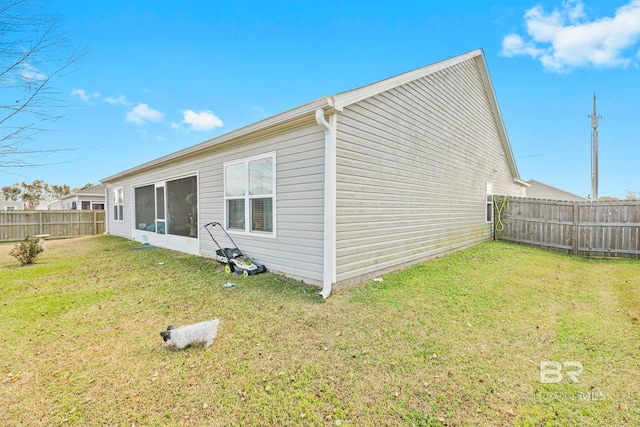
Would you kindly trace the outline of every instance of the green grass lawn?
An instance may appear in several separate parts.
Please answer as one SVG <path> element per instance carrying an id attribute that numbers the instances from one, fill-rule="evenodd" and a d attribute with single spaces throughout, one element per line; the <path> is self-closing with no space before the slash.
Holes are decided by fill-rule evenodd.
<path id="1" fill-rule="evenodd" d="M 0 244 L 0 319 L 3 343 L 0 352 L 0 426 L 98 425 L 273 426 L 295 425 L 418 426 L 567 426 L 640 425 L 640 261 L 577 258 L 504 243 L 489 242 L 455 254 L 436 259 L 335 294 L 322 302 L 317 289 L 271 273 L 247 278 L 225 275 L 215 261 L 160 249 L 139 250 L 140 244 L 109 236 L 47 242 L 47 249 L 34 265 L 21 267 L 8 254 L 13 245 Z M 185 324 L 221 317 L 218 338 L 210 348 L 194 347 L 182 351 L 166 350 L 158 333 L 169 324 Z M 541 383 L 540 362 L 557 361 L 563 369 L 544 376 L 558 383 Z M 584 368 L 574 383 L 570 374 L 579 369 L 564 362 L 578 362 Z M 236 285 L 228 288 L 223 285 L 231 279 Z"/>

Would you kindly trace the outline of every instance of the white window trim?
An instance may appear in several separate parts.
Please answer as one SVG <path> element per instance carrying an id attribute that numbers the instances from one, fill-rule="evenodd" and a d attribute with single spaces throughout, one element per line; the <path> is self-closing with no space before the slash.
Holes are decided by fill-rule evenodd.
<path id="1" fill-rule="evenodd" d="M 120 223 L 124 222 L 124 188 L 122 185 L 121 187 L 117 187 L 113 189 L 113 195 L 114 197 L 113 202 L 112 213 L 111 211 L 112 221 Z M 115 218 L 114 214 L 116 206 L 122 206 L 122 217 L 119 219 Z M 120 203 L 116 203 L 116 193 L 120 190 L 122 193 L 122 199 Z"/>
<path id="2" fill-rule="evenodd" d="M 277 169 L 276 160 L 276 151 L 248 157 L 223 163 L 223 206 L 224 216 L 223 220 L 224 227 L 230 234 L 241 235 L 246 235 L 269 238 L 274 238 L 277 236 L 276 199 L 276 173 Z M 248 168 L 251 161 L 267 158 L 271 158 L 272 162 L 272 194 L 271 192 L 273 217 L 272 232 L 251 231 L 251 223 L 250 216 L 251 216 L 249 199 L 258 198 L 264 198 L 265 195 L 249 195 L 249 172 Z M 226 197 L 226 170 L 227 166 L 237 165 L 235 164 L 245 164 L 245 194 L 243 197 L 245 202 L 245 227 L 244 231 L 236 229 L 227 229 L 227 200 L 239 199 L 242 197 Z"/>
<path id="3" fill-rule="evenodd" d="M 493 223 L 494 219 L 494 211 L 493 204 L 494 206 L 493 193 L 493 187 L 492 183 L 487 182 L 486 184 L 485 211 L 485 219 L 487 224 L 492 223 Z M 487 218 L 486 212 L 487 213 L 490 205 L 491 209 L 491 218 Z"/>

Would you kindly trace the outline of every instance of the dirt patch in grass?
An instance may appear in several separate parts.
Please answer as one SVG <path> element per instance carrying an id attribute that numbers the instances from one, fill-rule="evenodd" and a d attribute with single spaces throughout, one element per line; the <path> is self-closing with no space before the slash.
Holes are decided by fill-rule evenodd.
<path id="1" fill-rule="evenodd" d="M 638 367 L 640 300 L 640 262 L 581 259 L 503 243 L 487 243 L 383 277 L 383 283 L 372 282 L 343 291 L 322 302 L 315 288 L 271 273 L 247 278 L 225 275 L 214 261 L 161 249 L 133 251 L 139 244 L 108 236 L 47 242 L 47 250 L 35 265 L 17 268 L 8 254 L 11 246 L 0 245 L 0 321 L 5 325 L 0 377 L 0 424 L 5 425 L 374 425 L 524 425 L 640 425 Z M 159 332 L 169 324 L 178 325 L 221 317 L 219 335 L 212 347 L 171 351 L 163 347 Z M 584 368 L 576 384 L 564 376 L 560 383 L 540 383 L 541 361 L 580 362 Z M 223 287 L 231 279 L 237 286 Z"/>

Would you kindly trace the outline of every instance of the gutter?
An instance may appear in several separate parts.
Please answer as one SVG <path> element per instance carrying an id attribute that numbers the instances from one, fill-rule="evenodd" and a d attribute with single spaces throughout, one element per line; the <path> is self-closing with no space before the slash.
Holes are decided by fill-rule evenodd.
<path id="1" fill-rule="evenodd" d="M 217 147 L 222 144 L 254 139 L 260 135 L 283 126 L 290 126 L 301 120 L 306 122 L 313 123 L 312 113 L 319 108 L 332 107 L 331 99 L 324 97 L 298 107 L 270 117 L 203 142 L 150 161 L 102 179 L 99 181 L 103 184 L 105 184 L 119 180 L 130 175 L 136 174 L 150 169 L 155 168 L 175 160 L 183 159 Z"/>
<path id="2" fill-rule="evenodd" d="M 325 118 L 325 113 L 322 108 L 318 108 L 315 112 L 316 122 L 323 127 L 325 135 L 324 206 L 324 245 L 323 286 L 320 294 L 324 300 L 331 294 L 332 286 L 336 281 L 336 142 L 337 114 L 331 114 L 328 122 Z"/>
<path id="3" fill-rule="evenodd" d="M 108 235 L 109 233 L 109 226 L 110 222 L 109 219 L 109 215 L 110 211 L 108 201 L 108 188 L 109 187 L 105 186 L 104 191 L 105 220 L 105 230 L 103 234 L 104 235 Z"/>

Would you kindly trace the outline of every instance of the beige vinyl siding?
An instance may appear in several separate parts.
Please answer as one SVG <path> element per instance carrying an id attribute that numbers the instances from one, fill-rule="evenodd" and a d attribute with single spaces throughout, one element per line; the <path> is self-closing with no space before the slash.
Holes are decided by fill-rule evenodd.
<path id="1" fill-rule="evenodd" d="M 107 190 L 105 202 L 105 220 L 108 224 L 107 229 L 107 233 L 129 238 L 132 236 L 130 214 L 131 205 L 127 203 L 131 195 L 130 190 L 128 191 L 127 187 L 120 183 L 118 183 L 113 185 L 107 186 Z M 114 192 L 116 188 L 120 188 L 123 187 L 124 214 L 123 221 L 114 221 Z"/>
<path id="2" fill-rule="evenodd" d="M 269 270 L 284 273 L 292 277 L 299 278 L 313 284 L 320 284 L 322 279 L 324 176 L 324 135 L 319 126 L 309 125 L 265 139 L 226 150 L 215 157 L 215 166 L 209 168 L 201 173 L 201 193 L 205 192 L 204 185 L 208 185 L 201 207 L 207 221 L 215 220 L 222 223 L 224 217 L 223 190 L 223 163 L 265 153 L 276 151 L 276 191 L 275 238 L 231 233 L 233 239 L 241 249 L 258 262 L 264 263 Z M 208 235 L 201 235 L 201 254 L 213 255 L 217 248 Z M 217 230 L 216 239 L 223 234 Z"/>
<path id="3" fill-rule="evenodd" d="M 337 283 L 344 283 L 382 271 L 390 270 L 491 238 L 491 225 L 486 222 L 486 183 L 491 182 L 494 193 L 520 195 L 522 190 L 514 183 L 499 134 L 497 121 L 484 88 L 477 60 L 471 59 L 347 107 L 338 117 L 337 168 Z"/>
<path id="4" fill-rule="evenodd" d="M 275 237 L 230 233 L 239 248 L 258 262 L 265 264 L 269 270 L 284 273 L 292 277 L 304 279 L 307 283 L 320 284 L 322 280 L 324 176 L 324 135 L 321 128 L 314 124 L 309 124 L 272 136 L 241 144 L 225 144 L 200 153 L 185 160 L 175 160 L 169 163 L 115 182 L 109 182 L 110 196 L 113 187 L 125 186 L 125 223 L 110 223 L 110 233 L 130 238 L 132 234 L 132 187 L 191 175 L 198 174 L 199 200 L 198 230 L 200 254 L 214 257 L 217 247 L 202 225 L 214 221 L 224 224 L 224 190 L 223 163 L 272 152 L 276 153 L 276 191 Z M 232 244 L 226 238 L 223 232 L 217 227 L 212 230 L 215 237 L 224 248 Z"/>

